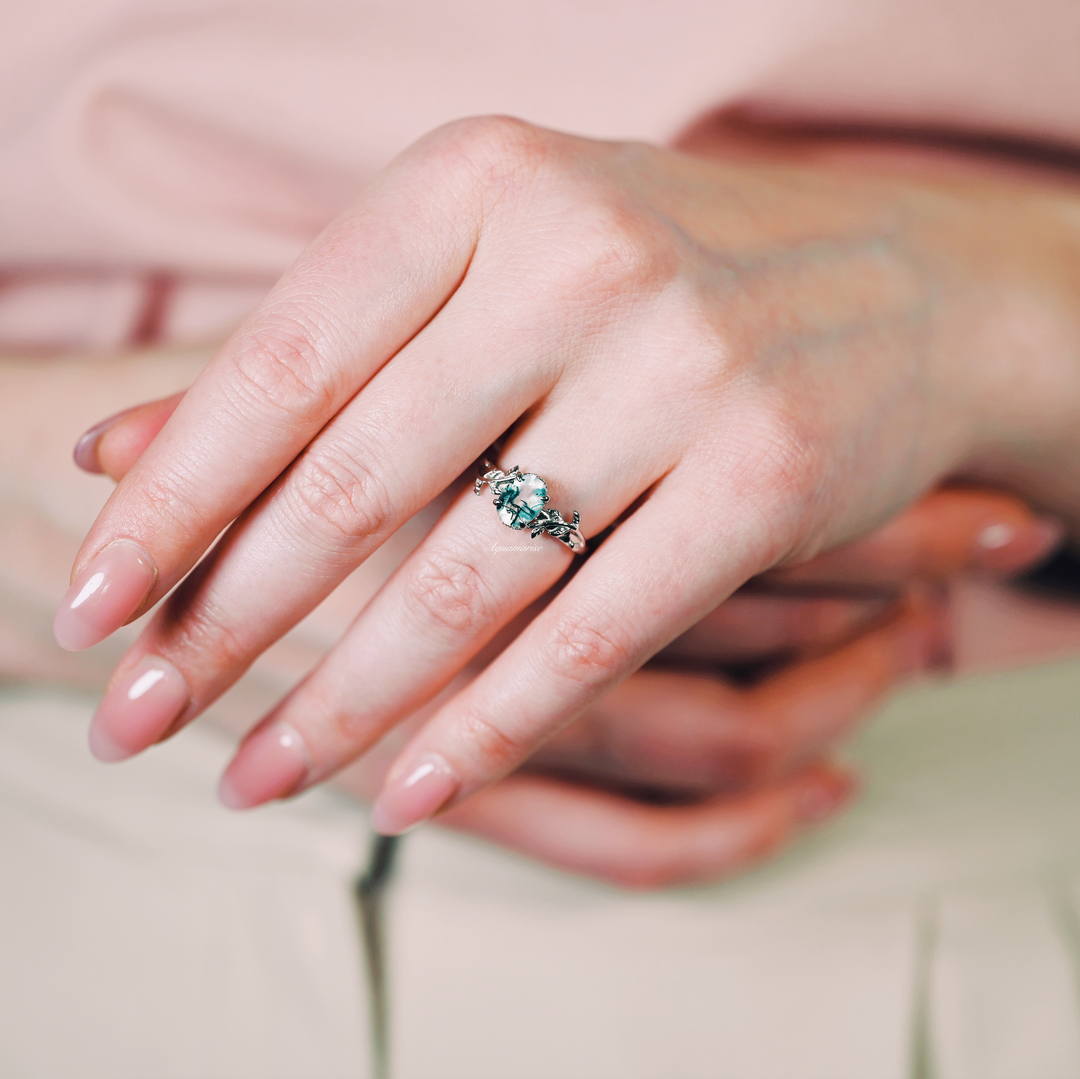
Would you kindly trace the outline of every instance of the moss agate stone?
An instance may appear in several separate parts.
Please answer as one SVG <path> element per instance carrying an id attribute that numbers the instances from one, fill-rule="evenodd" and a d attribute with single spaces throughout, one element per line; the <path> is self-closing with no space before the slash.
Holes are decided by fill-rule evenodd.
<path id="1" fill-rule="evenodd" d="M 548 499 L 546 483 L 536 474 L 526 473 L 516 477 L 502 489 L 497 504 L 497 513 L 503 524 L 515 529 L 522 529 L 530 525 L 543 509 L 544 505 Z"/>

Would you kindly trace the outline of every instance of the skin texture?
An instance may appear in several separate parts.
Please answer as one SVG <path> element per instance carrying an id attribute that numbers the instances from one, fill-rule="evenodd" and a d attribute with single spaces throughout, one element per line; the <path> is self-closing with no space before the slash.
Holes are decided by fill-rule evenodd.
<path id="1" fill-rule="evenodd" d="M 1076 197 L 1067 183 L 949 170 L 748 154 L 742 146 L 706 159 L 648 147 L 588 142 L 495 118 L 440 129 L 401 157 L 322 235 L 209 366 L 113 495 L 77 559 L 77 590 L 103 547 L 122 537 L 147 551 L 157 569 L 144 609 L 183 579 L 221 530 L 237 519 L 212 554 L 183 582 L 118 670 L 157 656 L 186 679 L 189 703 L 163 728 L 120 729 L 105 706 L 98 731 L 130 753 L 192 719 L 399 526 L 507 431 L 499 464 L 520 463 L 553 481 L 553 506 L 581 511 L 586 536 L 619 526 L 508 645 L 427 720 L 401 752 L 375 809 L 378 826 L 395 832 L 463 800 L 508 773 L 752 577 L 802 563 L 875 530 L 945 476 L 965 476 L 1018 488 L 1074 525 L 1078 517 Z M 489 643 L 565 574 L 572 556 L 549 539 L 523 564 L 489 550 L 512 535 L 466 491 L 362 613 L 334 652 L 265 720 L 231 769 L 234 796 L 246 761 L 258 764 L 287 736 L 296 750 L 277 795 L 330 776 L 442 692 Z"/>
<path id="2" fill-rule="evenodd" d="M 440 817 L 441 822 L 567 869 L 627 887 L 651 887 L 730 874 L 772 853 L 846 804 L 857 789 L 850 774 L 821 763 L 838 741 L 898 682 L 922 669 L 947 667 L 951 640 L 943 585 L 971 573 L 989 579 L 1016 572 L 1044 555 L 1060 538 L 1060 528 L 1035 516 L 1015 498 L 991 491 L 953 488 L 936 491 L 862 542 L 832 551 L 796 569 L 775 571 L 739 591 L 539 750 L 521 770 Z M 180 394 L 127 411 L 97 427 L 91 440 L 80 441 L 82 466 L 120 479 L 148 446 L 182 398 Z M 386 741 L 335 781 L 366 800 L 375 796 L 394 753 Z M 748 688 L 726 679 L 719 664 L 767 659 L 782 666 Z M 483 669 L 515 631 L 512 625 L 470 664 L 462 683 Z M 402 726 L 415 730 L 425 719 L 423 710 Z"/>

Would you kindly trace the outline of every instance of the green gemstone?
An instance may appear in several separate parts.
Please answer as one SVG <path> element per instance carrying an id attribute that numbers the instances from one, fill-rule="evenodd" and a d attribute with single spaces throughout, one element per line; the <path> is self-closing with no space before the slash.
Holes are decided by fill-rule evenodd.
<path id="1" fill-rule="evenodd" d="M 528 526 L 541 512 L 547 499 L 547 485 L 539 476 L 530 473 L 520 475 L 504 488 L 499 498 L 497 513 L 503 524 L 515 529 L 522 529 Z"/>

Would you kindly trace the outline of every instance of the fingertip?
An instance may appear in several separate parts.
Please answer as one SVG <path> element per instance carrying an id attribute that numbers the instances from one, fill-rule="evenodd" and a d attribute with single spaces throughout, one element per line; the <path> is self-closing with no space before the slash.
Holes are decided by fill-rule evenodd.
<path id="1" fill-rule="evenodd" d="M 183 396 L 182 393 L 122 410 L 94 425 L 78 439 L 73 452 L 74 461 L 81 470 L 95 474 L 106 474 L 118 481 L 122 478 L 154 439 L 175 410 Z"/>
<path id="2" fill-rule="evenodd" d="M 93 757 L 101 763 L 113 763 L 128 759 L 134 755 L 132 751 L 122 746 L 114 740 L 100 722 L 92 721 L 88 731 L 88 746 Z"/>
<path id="3" fill-rule="evenodd" d="M 1045 559 L 1060 545 L 1065 535 L 1065 527 L 1061 521 L 1048 517 L 1036 517 L 1024 522 L 995 522 L 983 526 L 975 536 L 973 558 L 979 569 L 998 575 L 1014 574 Z"/>
<path id="4" fill-rule="evenodd" d="M 54 620 L 54 637 L 61 647 L 70 651 L 79 651 L 102 641 L 122 626 L 143 604 L 156 583 L 158 572 L 154 560 L 142 546 L 129 539 L 118 539 L 103 548 L 75 579 L 61 603 Z"/>
<path id="5" fill-rule="evenodd" d="M 79 437 L 73 451 L 74 462 L 81 470 L 94 474 L 103 474 L 108 471 L 103 465 L 100 458 L 100 448 L 102 440 L 109 431 L 127 417 L 145 406 L 135 406 L 120 411 L 98 422 Z"/>
<path id="6" fill-rule="evenodd" d="M 851 801 L 858 788 L 857 778 L 850 772 L 833 767 L 822 766 L 813 769 L 804 776 L 796 795 L 796 813 L 800 823 L 815 824 L 830 818 Z"/>
<path id="7" fill-rule="evenodd" d="M 90 429 L 80 436 L 75 445 L 72 456 L 76 466 L 87 473 L 96 474 L 104 474 L 104 469 L 101 465 L 98 455 L 98 446 L 102 435 L 109 421 L 105 422 Z"/>
<path id="8" fill-rule="evenodd" d="M 445 758 L 435 753 L 426 753 L 403 767 L 396 766 L 391 771 L 383 788 L 372 808 L 372 827 L 380 834 L 389 836 L 401 834 L 426 821 L 451 800 L 460 787 L 460 780 Z"/>
<path id="9" fill-rule="evenodd" d="M 217 792 L 218 800 L 224 807 L 234 811 L 240 811 L 254 807 L 245 800 L 227 772 L 220 779 Z"/>
<path id="10" fill-rule="evenodd" d="M 163 657 L 147 655 L 111 685 L 94 713 L 88 735 L 91 752 L 98 760 L 110 762 L 129 758 L 156 743 L 175 723 L 185 710 L 190 700 L 190 692 L 185 678 L 177 668 Z"/>
<path id="11" fill-rule="evenodd" d="M 299 793 L 306 785 L 312 770 L 312 759 L 306 742 L 301 733 L 289 723 L 274 722 L 256 730 L 245 740 L 223 774 L 218 787 L 218 799 L 228 808 L 236 810 L 247 809 Z"/>

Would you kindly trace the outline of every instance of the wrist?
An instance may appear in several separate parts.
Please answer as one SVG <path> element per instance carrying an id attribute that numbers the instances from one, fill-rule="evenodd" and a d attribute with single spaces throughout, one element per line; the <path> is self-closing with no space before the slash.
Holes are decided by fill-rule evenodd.
<path id="1" fill-rule="evenodd" d="M 956 369 L 966 386 L 954 388 L 966 398 L 972 419 L 969 447 L 957 470 L 967 478 L 1011 487 L 1036 504 L 1061 515 L 1080 533 L 1080 179 L 1024 175 L 985 182 L 966 203 L 956 233 L 943 230 L 953 258 L 951 281 L 952 302 L 937 335 L 937 347 L 962 359 Z"/>

